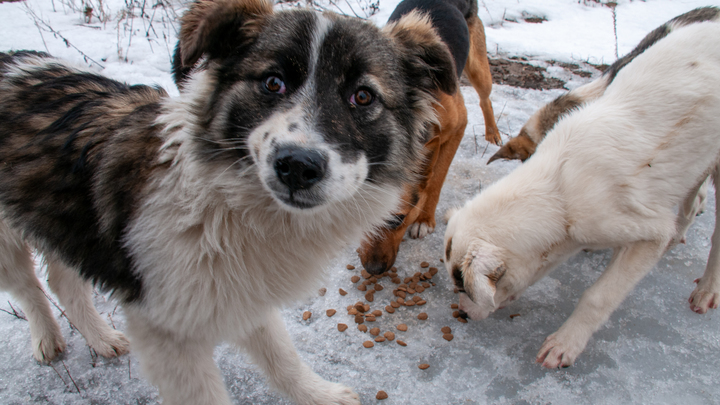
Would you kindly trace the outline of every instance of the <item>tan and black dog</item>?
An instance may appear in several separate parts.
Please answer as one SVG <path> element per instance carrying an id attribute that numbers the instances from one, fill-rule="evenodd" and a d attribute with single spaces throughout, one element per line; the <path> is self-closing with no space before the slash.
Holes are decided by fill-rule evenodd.
<path id="1" fill-rule="evenodd" d="M 65 347 L 54 319 L 46 314 L 47 300 L 39 295 L 29 246 L 39 249 L 47 259 L 50 284 L 64 305 L 80 310 L 67 315 L 95 312 L 90 299 L 90 281 L 111 292 L 124 308 L 131 343 L 146 376 L 158 387 L 165 404 L 228 405 L 232 403 L 213 359 L 213 348 L 223 340 L 243 348 L 269 379 L 269 383 L 299 404 L 360 404 L 351 388 L 324 380 L 299 359 L 277 308 L 314 292 L 329 258 L 387 220 L 397 207 L 406 184 L 413 182 L 435 119 L 434 108 L 440 94 L 455 94 L 458 83 L 453 58 L 426 15 L 412 12 L 381 29 L 359 19 L 301 9 L 275 13 L 269 0 L 208 0 L 192 3 L 182 19 L 176 71 L 183 83 L 179 97 L 171 98 L 162 90 L 145 86 L 128 86 L 39 53 L 0 54 L 0 285 L 22 300 L 39 360 L 49 360 Z M 125 350 L 127 341 L 118 334 L 99 337 L 112 354 Z"/>
<path id="2" fill-rule="evenodd" d="M 432 136 L 425 145 L 426 153 L 418 182 L 406 187 L 401 208 L 396 213 L 395 217 L 376 233 L 368 234 L 358 250 L 359 256 L 364 267 L 370 274 L 379 274 L 387 270 L 394 264 L 400 244 L 406 232 L 413 238 L 422 238 L 435 230 L 435 211 L 447 172 L 463 136 L 467 122 L 467 113 L 460 90 L 453 93 L 438 92 L 437 96 L 440 102 L 436 109 L 438 121 L 433 129 Z M 477 15 L 478 7 L 477 0 L 405 0 L 399 4 L 389 19 L 389 23 L 393 23 L 408 13 L 420 11 L 429 15 L 433 25 L 453 56 L 458 78 L 464 73 L 479 95 L 485 124 L 485 140 L 500 145 L 501 139 L 495 121 L 492 105 L 489 97 L 492 89 L 492 79 L 486 49 L 484 27 Z"/>

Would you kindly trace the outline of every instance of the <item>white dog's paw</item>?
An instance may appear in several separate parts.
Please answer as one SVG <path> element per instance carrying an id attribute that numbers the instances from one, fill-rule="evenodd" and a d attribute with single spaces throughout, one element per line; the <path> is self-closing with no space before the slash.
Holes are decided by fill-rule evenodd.
<path id="1" fill-rule="evenodd" d="M 424 222 L 420 223 L 421 222 L 416 222 L 409 226 L 408 232 L 409 236 L 414 239 L 423 238 L 434 231 L 434 226 Z"/>
<path id="2" fill-rule="evenodd" d="M 296 400 L 297 404 L 308 405 L 360 405 L 361 403 L 358 395 L 350 388 L 341 384 L 328 382 L 323 380 L 316 388 L 308 391 L 308 396 L 297 398 Z"/>
<path id="3" fill-rule="evenodd" d="M 111 358 L 122 355 L 128 352 L 130 347 L 130 343 L 123 333 L 108 327 L 105 331 L 104 329 L 101 334 L 96 335 L 91 338 L 86 338 L 88 345 L 100 355 L 107 358 Z"/>
<path id="4" fill-rule="evenodd" d="M 586 340 L 575 338 L 570 336 L 566 336 L 560 331 L 559 331 L 547 337 L 540 350 L 537 355 L 536 362 L 541 363 L 543 367 L 549 368 L 568 367 L 574 364 L 575 359 L 583 350 L 587 342 Z"/>
<path id="5" fill-rule="evenodd" d="M 690 296 L 689 301 L 691 310 L 699 314 L 705 314 L 710 309 L 717 309 L 720 304 L 720 291 L 712 286 L 713 283 L 704 281 L 705 277 L 695 280 L 697 286 Z"/>
<path id="6" fill-rule="evenodd" d="M 65 350 L 66 344 L 59 330 L 55 328 L 45 328 L 37 333 L 31 333 L 31 340 L 33 351 L 33 355 L 36 360 L 43 363 L 47 363 L 54 359 L 57 355 Z"/>

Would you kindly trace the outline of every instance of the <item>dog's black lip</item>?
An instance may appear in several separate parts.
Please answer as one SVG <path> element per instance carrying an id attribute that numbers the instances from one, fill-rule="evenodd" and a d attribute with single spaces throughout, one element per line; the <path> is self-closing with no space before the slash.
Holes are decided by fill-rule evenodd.
<path id="1" fill-rule="evenodd" d="M 466 320 L 470 318 L 468 314 L 464 311 L 463 310 L 459 310 L 459 315 L 462 319 L 466 319 Z"/>

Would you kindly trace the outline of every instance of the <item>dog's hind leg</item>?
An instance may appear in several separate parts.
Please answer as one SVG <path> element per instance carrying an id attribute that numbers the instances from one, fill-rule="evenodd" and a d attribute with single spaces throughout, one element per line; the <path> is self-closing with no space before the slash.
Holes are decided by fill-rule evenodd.
<path id="1" fill-rule="evenodd" d="M 292 398 L 297 404 L 304 405 L 317 404 L 360 405 L 359 397 L 349 388 L 343 385 L 324 380 L 310 369 L 299 357 L 295 350 L 289 335 L 277 310 L 273 310 L 269 315 L 266 324 L 238 343 L 251 355 L 254 363 L 262 369 L 272 385 Z"/>
<path id="2" fill-rule="evenodd" d="M 0 219 L 0 287 L 10 292 L 13 297 L 18 301 L 26 316 L 29 323 L 33 353 L 34 358 L 42 362 L 48 362 L 65 349 L 65 344 L 58 324 L 51 310 L 50 304 L 34 271 L 34 265 L 30 249 L 17 233 L 8 226 L 4 221 Z"/>
<path id="3" fill-rule="evenodd" d="M 676 233 L 667 248 L 671 248 L 679 243 L 685 243 L 685 237 L 688 229 L 694 221 L 695 217 L 704 211 L 707 194 L 707 190 L 709 186 L 710 178 L 708 177 L 697 186 L 690 191 L 681 205 L 678 210 L 678 215 L 676 221 Z"/>
<path id="4" fill-rule="evenodd" d="M 714 232 L 711 240 L 712 244 L 705 271 L 702 277 L 696 280 L 697 286 L 691 294 L 689 299 L 690 309 L 697 313 L 704 314 L 711 308 L 716 310 L 720 304 L 720 216 L 718 208 L 720 205 L 720 166 L 717 166 L 712 176 L 715 187 L 716 209 L 716 220 Z"/>
<path id="5" fill-rule="evenodd" d="M 502 142 L 496 123 L 490 96 L 492 89 L 492 77 L 486 49 L 486 42 L 483 24 L 476 15 L 468 19 L 468 27 L 470 34 L 470 44 L 469 55 L 464 68 L 464 71 L 468 79 L 478 94 L 480 99 L 480 104 L 483 114 L 485 126 L 485 140 L 499 146 Z"/>
<path id="6" fill-rule="evenodd" d="M 598 279 L 582 296 L 577 306 L 569 318 L 559 329 L 545 340 L 537 356 L 537 362 L 548 368 L 554 368 L 572 365 L 577 357 L 584 349 L 592 334 L 604 324 L 612 313 L 622 302 L 635 286 L 654 266 L 662 255 L 667 244 L 667 240 L 661 241 L 644 241 L 632 243 L 628 246 L 615 249 L 613 257 L 608 267 Z"/>
<path id="7" fill-rule="evenodd" d="M 92 301 L 92 287 L 90 283 L 82 279 L 77 272 L 56 260 L 47 259 L 48 281 L 50 288 L 56 295 L 65 312 L 66 316 L 85 338 L 89 346 L 99 354 L 105 357 L 112 357 L 126 353 L 129 347 L 129 342 L 122 333 L 113 329 L 101 318 Z"/>

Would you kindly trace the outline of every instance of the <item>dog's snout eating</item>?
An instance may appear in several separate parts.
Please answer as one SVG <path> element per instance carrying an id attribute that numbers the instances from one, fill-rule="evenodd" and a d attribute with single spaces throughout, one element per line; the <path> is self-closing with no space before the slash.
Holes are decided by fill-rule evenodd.
<path id="1" fill-rule="evenodd" d="M 463 310 L 459 310 L 459 314 L 460 318 L 465 319 L 469 319 L 469 315 Z"/>
<path id="2" fill-rule="evenodd" d="M 282 147 L 276 154 L 273 166 L 277 176 L 282 183 L 289 187 L 291 191 L 301 190 L 310 188 L 323 179 L 326 173 L 327 165 L 327 161 L 325 157 L 317 151 L 292 147 Z"/>

